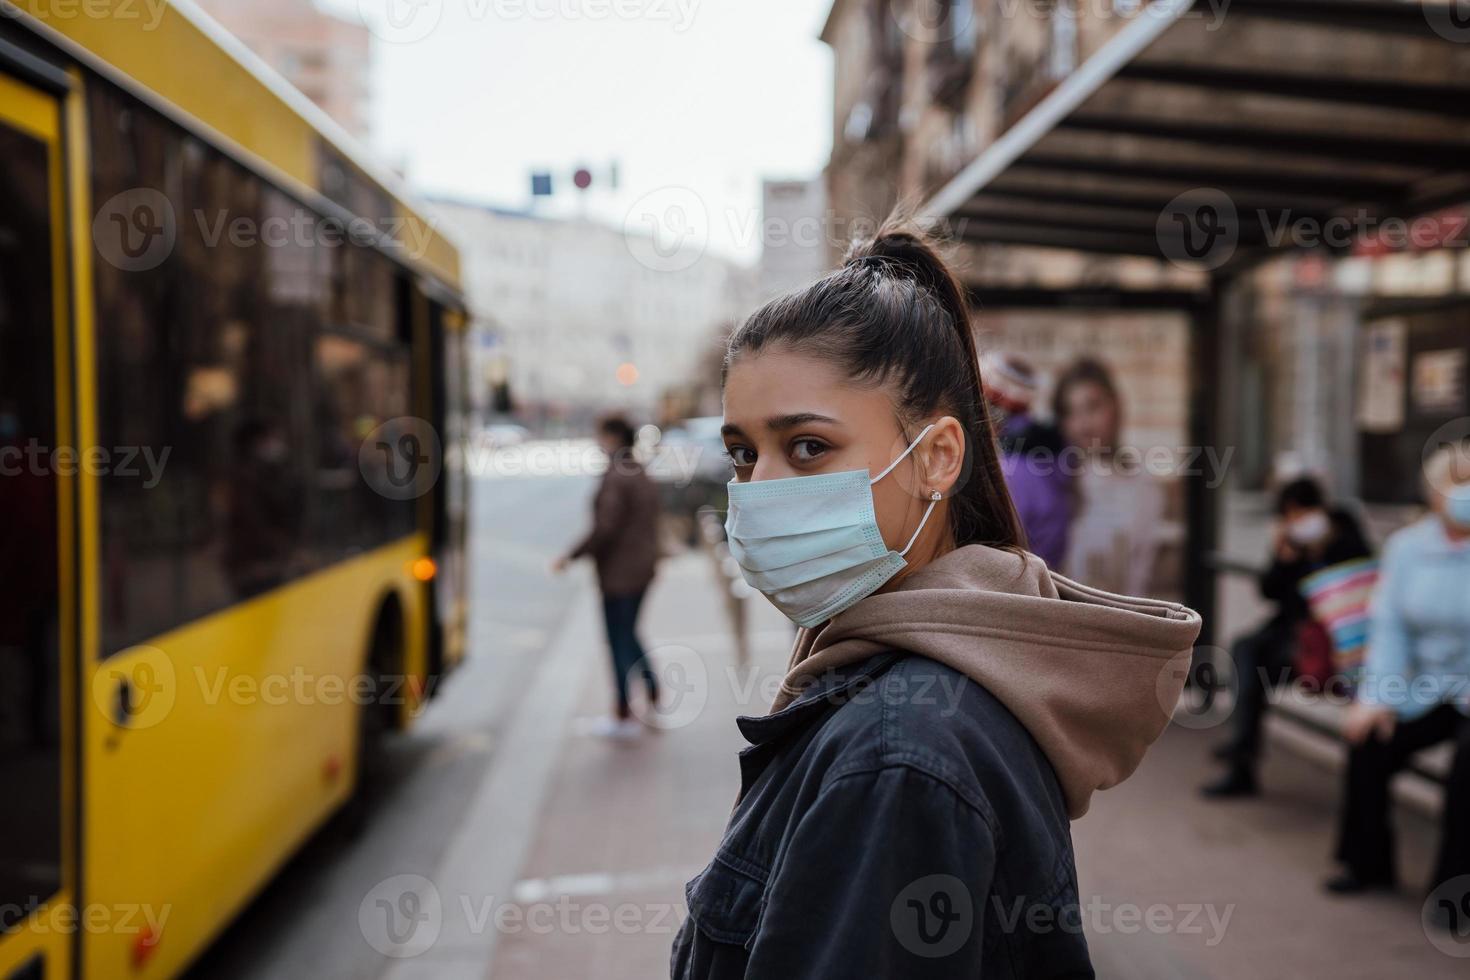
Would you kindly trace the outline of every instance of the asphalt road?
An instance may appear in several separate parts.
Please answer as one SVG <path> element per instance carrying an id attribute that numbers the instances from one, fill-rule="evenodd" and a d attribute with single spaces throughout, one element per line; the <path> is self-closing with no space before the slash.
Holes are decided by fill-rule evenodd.
<path id="1" fill-rule="evenodd" d="M 477 479 L 471 499 L 469 651 L 467 661 L 450 679 L 410 732 L 390 740 L 383 796 L 365 833 L 352 841 L 328 829 L 308 843 L 191 969 L 189 976 L 214 980 L 361 979 L 380 975 L 385 960 L 366 942 L 357 924 L 358 906 L 371 887 L 389 876 L 408 873 L 429 874 L 438 864 L 472 797 L 493 765 L 507 706 L 523 687 L 564 616 L 585 568 L 559 578 L 548 574 L 547 565 L 582 530 L 594 484 L 592 478 L 531 476 Z"/>

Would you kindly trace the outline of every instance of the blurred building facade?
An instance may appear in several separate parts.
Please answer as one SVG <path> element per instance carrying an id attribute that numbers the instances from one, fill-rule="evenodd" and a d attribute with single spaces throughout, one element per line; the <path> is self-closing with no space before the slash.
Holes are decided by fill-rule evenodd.
<path id="1" fill-rule="evenodd" d="M 763 181 L 762 198 L 762 249 L 759 270 L 759 292 L 763 300 L 788 292 L 813 281 L 830 268 L 827 240 L 828 225 L 825 182 L 821 179 L 795 180 L 768 180 Z"/>
<path id="2" fill-rule="evenodd" d="M 1211 590 L 1206 554 L 1218 548 L 1260 560 L 1268 490 L 1292 474 L 1317 474 L 1338 494 L 1359 500 L 1379 534 L 1416 512 L 1420 452 L 1440 428 L 1470 416 L 1470 247 L 1464 202 L 1470 201 L 1470 128 L 1460 111 L 1470 90 L 1470 52 L 1438 14 L 1443 4 L 1326 3 L 1311 6 L 1250 0 L 1217 11 L 1172 0 L 1016 3 L 999 0 L 835 0 L 821 36 L 834 52 L 833 151 L 825 176 L 835 225 L 872 221 L 902 200 L 947 223 L 959 264 L 975 295 L 982 346 L 1023 351 L 1052 377 L 1080 355 L 1105 361 L 1126 399 L 1123 440 L 1140 446 L 1209 447 L 1229 456 L 1214 488 L 1195 478 L 1172 491 L 1166 513 L 1188 528 L 1194 592 Z M 1231 212 L 1229 253 L 1196 256 L 1178 251 L 1165 225 L 1181 197 L 1214 193 Z M 1422 233 L 1394 243 L 1377 233 L 1396 220 Z M 1348 232 L 1329 242 L 1321 231 L 1345 220 Z"/>
<path id="3" fill-rule="evenodd" d="M 681 270 L 651 268 L 637 260 L 623 231 L 584 220 L 561 218 L 442 200 L 435 205 L 463 254 L 463 273 L 473 317 L 478 355 L 471 372 L 477 401 L 494 412 L 512 412 L 532 423 L 581 423 L 597 413 L 616 408 L 645 419 L 697 412 L 699 379 L 734 322 L 751 304 L 754 278 L 750 269 L 708 253 Z"/>
<path id="4" fill-rule="evenodd" d="M 370 137 L 371 103 L 371 33 L 363 23 L 346 20 L 319 9 L 311 0 L 199 0 L 202 8 L 355 137 L 364 142 Z"/>

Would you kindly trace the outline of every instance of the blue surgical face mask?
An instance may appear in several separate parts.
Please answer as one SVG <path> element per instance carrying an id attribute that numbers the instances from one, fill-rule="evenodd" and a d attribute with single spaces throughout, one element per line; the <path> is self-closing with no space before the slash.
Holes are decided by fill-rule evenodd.
<path id="1" fill-rule="evenodd" d="M 1470 484 L 1455 486 L 1446 496 L 1445 513 L 1449 520 L 1460 528 L 1470 529 Z"/>
<path id="2" fill-rule="evenodd" d="M 789 618 L 803 628 L 817 625 L 869 596 L 907 565 L 904 557 L 922 530 L 941 495 L 935 490 L 916 530 L 902 551 L 891 551 L 884 542 L 876 518 L 871 486 L 889 474 L 918 445 L 933 427 L 932 423 L 878 476 L 870 479 L 866 469 L 766 481 L 729 484 L 729 511 L 725 527 L 730 550 L 748 584 L 762 593 Z"/>

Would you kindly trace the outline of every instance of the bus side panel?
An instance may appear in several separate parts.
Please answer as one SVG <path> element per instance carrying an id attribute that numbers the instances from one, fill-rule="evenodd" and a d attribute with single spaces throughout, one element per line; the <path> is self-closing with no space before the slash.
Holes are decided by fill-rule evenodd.
<path id="1" fill-rule="evenodd" d="M 359 681 L 381 597 L 395 591 L 405 612 L 405 661 L 421 672 L 427 609 L 410 567 L 427 543 L 416 535 L 120 652 L 97 665 L 86 709 L 86 892 L 89 902 L 132 909 L 141 932 L 88 935 L 85 960 L 88 976 L 170 977 L 188 963 L 347 796 L 351 790 L 358 704 L 373 697 Z M 420 682 L 387 687 L 387 696 L 402 694 L 416 708 Z M 124 684 L 133 708 L 121 725 L 115 716 Z"/>

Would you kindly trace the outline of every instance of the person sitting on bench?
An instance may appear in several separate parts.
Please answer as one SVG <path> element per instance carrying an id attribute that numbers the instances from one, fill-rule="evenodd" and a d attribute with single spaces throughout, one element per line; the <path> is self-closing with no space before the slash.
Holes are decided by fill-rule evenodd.
<path id="1" fill-rule="evenodd" d="M 1371 552 L 1357 519 L 1343 508 L 1329 507 L 1323 489 L 1314 479 L 1300 478 L 1283 485 L 1278 494 L 1276 511 L 1279 518 L 1272 545 L 1272 563 L 1260 578 L 1260 594 L 1278 604 L 1275 614 L 1260 627 L 1236 640 L 1231 649 L 1237 688 L 1232 718 L 1234 730 L 1230 740 L 1215 750 L 1215 756 L 1229 765 L 1226 774 L 1201 788 L 1208 798 L 1252 796 L 1259 792 L 1256 770 L 1260 751 L 1260 736 L 1269 691 L 1290 677 L 1294 651 L 1300 626 L 1310 615 L 1307 603 L 1299 590 L 1302 579 L 1321 568 L 1368 556 Z"/>
<path id="2" fill-rule="evenodd" d="M 1343 733 L 1351 745 L 1336 855 L 1344 870 L 1326 882 L 1327 890 L 1341 894 L 1393 887 L 1396 880 L 1389 783 L 1417 751 L 1451 740 L 1457 749 L 1446 784 L 1440 851 L 1425 914 L 1444 928 L 1464 928 L 1454 919 L 1470 887 L 1470 693 L 1470 486 L 1470 453 L 1465 445 L 1441 448 L 1425 466 L 1426 492 L 1432 513 L 1391 536 L 1386 546 L 1379 585 L 1373 603 L 1364 672 Z"/>

